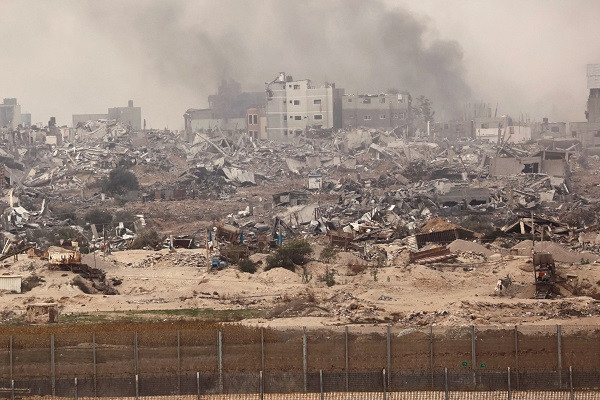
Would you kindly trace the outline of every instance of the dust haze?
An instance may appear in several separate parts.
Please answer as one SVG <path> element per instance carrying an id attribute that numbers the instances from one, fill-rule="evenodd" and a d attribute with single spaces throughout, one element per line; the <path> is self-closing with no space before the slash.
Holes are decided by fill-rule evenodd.
<path id="1" fill-rule="evenodd" d="M 586 50 L 572 55 L 573 65 L 560 60 L 549 44 L 539 45 L 542 54 L 536 54 L 536 46 L 542 38 L 535 38 L 535 30 L 545 31 L 558 20 L 568 7 L 561 3 L 539 8 L 539 2 L 529 2 L 517 7 L 512 2 L 487 2 L 480 6 L 471 2 L 423 2 L 420 6 L 410 2 L 352 1 L 220 1 L 216 7 L 212 2 L 157 1 L 51 2 L 3 2 L 0 30 L 4 74 L 0 81 L 3 97 L 18 97 L 25 111 L 32 112 L 35 121 L 45 121 L 54 114 L 61 124 L 68 124 L 72 113 L 104 112 L 107 107 L 125 105 L 129 98 L 142 107 L 150 127 L 178 129 L 182 127 L 182 114 L 189 107 L 207 107 L 206 97 L 215 91 L 221 79 L 236 79 L 248 90 L 259 90 L 280 71 L 316 82 L 334 82 L 348 92 L 378 92 L 394 87 L 431 98 L 438 112 L 437 118 L 451 118 L 468 101 L 499 102 L 501 111 L 528 112 L 533 118 L 550 115 L 556 118 L 581 120 L 585 91 L 584 70 L 586 62 L 597 62 Z M 553 41 L 556 51 L 573 47 L 572 41 L 589 32 L 591 24 L 587 12 L 574 10 L 580 18 L 581 32 L 573 28 L 574 23 L 565 20 L 564 38 Z M 529 60 L 546 60 L 553 56 L 556 63 L 544 62 L 539 71 L 523 68 Z M 521 43 L 529 45 L 530 53 L 526 55 L 510 48 Z M 581 84 L 578 92 L 567 93 L 565 84 Z M 491 18 L 473 18 L 474 9 Z M 594 3 L 580 2 L 598 10 Z M 502 20 L 494 22 L 493 15 L 500 15 Z"/>

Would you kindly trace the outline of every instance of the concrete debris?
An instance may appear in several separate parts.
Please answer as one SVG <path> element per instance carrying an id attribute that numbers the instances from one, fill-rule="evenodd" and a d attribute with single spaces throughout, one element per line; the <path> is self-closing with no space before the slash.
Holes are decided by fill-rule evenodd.
<path id="1" fill-rule="evenodd" d="M 356 276 L 369 267 L 376 282 L 380 267 L 424 268 L 441 273 L 456 267 L 462 273 L 477 273 L 479 263 L 502 264 L 506 257 L 531 256 L 532 251 L 552 254 L 557 263 L 585 264 L 600 261 L 600 190 L 596 181 L 600 158 L 588 157 L 570 142 L 565 149 L 555 142 L 498 143 L 473 137 L 451 142 L 431 136 L 411 137 L 400 130 L 369 129 L 329 130 L 312 129 L 284 142 L 273 142 L 222 129 L 180 132 L 161 130 L 135 131 L 119 122 L 101 119 L 81 124 L 46 142 L 50 129 L 22 128 L 0 130 L 0 187 L 2 256 L 21 254 L 14 251 L 30 247 L 34 255 L 53 245 L 106 258 L 125 249 L 164 250 L 127 263 L 127 268 L 154 269 L 173 267 L 204 269 L 220 275 L 244 258 L 255 257 L 259 266 L 266 261 L 265 254 L 292 238 L 307 238 L 321 245 L 328 244 L 357 258 L 346 265 Z M 56 265 L 80 275 L 71 282 L 87 293 L 116 293 L 114 277 L 106 277 L 107 266 L 90 268 L 80 260 Z M 392 302 L 397 299 L 380 294 L 367 306 L 347 292 L 338 299 L 347 305 L 331 307 L 331 313 L 351 321 L 375 321 L 379 316 L 375 301 Z M 134 174 L 139 185 L 127 185 L 119 191 L 110 190 L 106 182 L 112 171 L 125 169 Z M 420 311 L 395 318 L 402 321 L 425 321 L 448 314 Z M 90 218 L 97 210 L 110 210 L 109 218 Z M 306 312 L 323 313 L 317 306 Z M 182 252 L 196 248 L 197 253 Z"/>

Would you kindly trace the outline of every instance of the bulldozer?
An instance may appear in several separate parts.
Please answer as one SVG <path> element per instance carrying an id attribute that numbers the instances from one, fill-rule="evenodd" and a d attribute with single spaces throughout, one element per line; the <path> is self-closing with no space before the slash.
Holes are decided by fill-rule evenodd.
<path id="1" fill-rule="evenodd" d="M 557 285 L 566 285 L 567 279 L 559 275 L 556 270 L 556 266 L 552 254 L 544 253 L 533 253 L 533 266 L 535 281 L 535 294 L 534 298 L 539 299 L 550 299 L 555 297 L 561 293 Z"/>

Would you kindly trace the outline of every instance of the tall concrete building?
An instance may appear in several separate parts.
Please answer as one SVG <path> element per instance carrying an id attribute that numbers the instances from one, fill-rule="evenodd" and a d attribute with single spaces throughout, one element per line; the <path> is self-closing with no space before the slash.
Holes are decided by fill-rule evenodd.
<path id="1" fill-rule="evenodd" d="M 589 64 L 587 67 L 587 86 L 589 93 L 587 104 L 587 109 L 585 112 L 586 122 L 570 122 L 569 127 L 570 137 L 579 140 L 584 148 L 595 147 L 600 147 L 600 64 Z"/>
<path id="2" fill-rule="evenodd" d="M 276 79 L 266 85 L 267 97 L 266 109 L 267 125 L 267 135 L 269 140 L 282 141 L 290 141 L 296 135 L 304 132 L 311 127 L 325 129 L 338 129 L 342 127 L 342 98 L 345 90 L 336 88 L 334 83 L 326 83 L 318 87 L 313 85 L 309 79 L 299 80 L 294 80 L 292 76 L 281 73 Z"/>
<path id="3" fill-rule="evenodd" d="M 5 98 L 0 106 L 0 128 L 8 128 L 15 129 L 22 123 L 21 118 L 21 107 L 18 103 L 16 98 Z"/>
<path id="4" fill-rule="evenodd" d="M 366 94 L 352 95 L 348 94 L 343 96 L 342 105 L 342 118 L 344 127 L 361 127 L 386 129 L 407 126 L 410 109 L 410 95 L 407 93 L 400 93 L 396 94 L 384 94 L 372 95 Z"/>
<path id="5" fill-rule="evenodd" d="M 595 123 L 600 122 L 600 64 L 589 64 L 587 67 L 587 78 L 589 94 L 587 105 L 586 118 L 588 122 Z"/>

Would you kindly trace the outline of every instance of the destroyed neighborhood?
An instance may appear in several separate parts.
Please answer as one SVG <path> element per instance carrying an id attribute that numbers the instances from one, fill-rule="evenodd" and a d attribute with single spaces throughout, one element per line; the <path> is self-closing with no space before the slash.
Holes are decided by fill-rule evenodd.
<path id="1" fill-rule="evenodd" d="M 396 89 L 377 94 L 350 94 L 334 83 L 316 83 L 279 72 L 259 92 L 245 92 L 237 81 L 222 80 L 216 94 L 208 96 L 209 108 L 183 110 L 182 131 L 148 129 L 142 109 L 129 100 L 128 106 L 108 108 L 108 112 L 73 115 L 71 124 L 51 118 L 47 123 L 32 123 L 32 115 L 23 113 L 17 99 L 7 97 L 0 106 L 1 286 L 2 321 L 47 323 L 93 315 L 111 320 L 119 312 L 151 311 L 158 318 L 168 317 L 168 310 L 200 309 L 226 311 L 247 323 L 271 326 L 387 323 L 405 326 L 558 323 L 597 323 L 600 313 L 600 222 L 598 218 L 600 191 L 600 65 L 591 64 L 587 70 L 589 96 L 583 122 L 554 122 L 500 114 L 496 104 L 467 103 L 459 118 L 445 121 L 434 118 L 435 100 Z"/>

